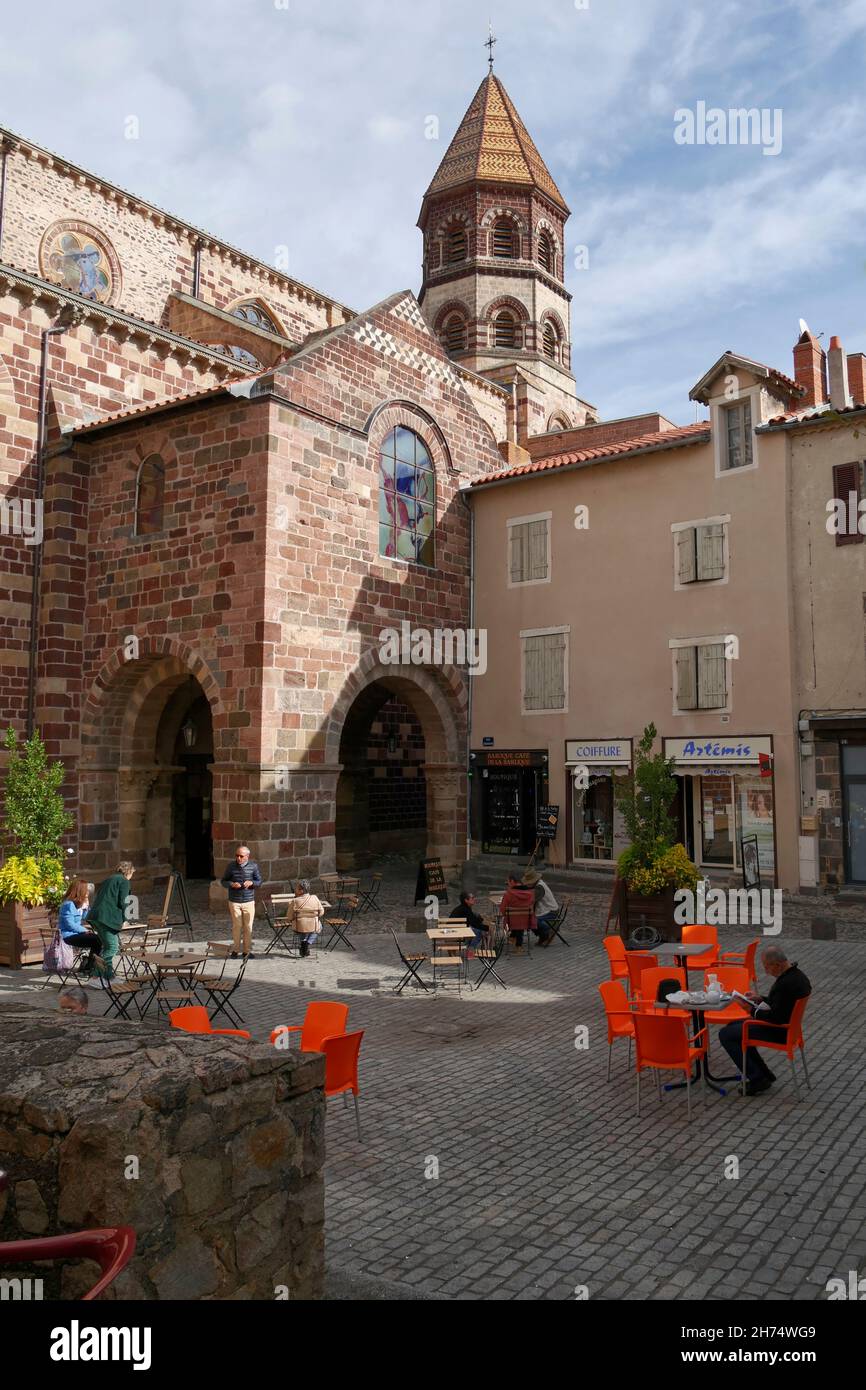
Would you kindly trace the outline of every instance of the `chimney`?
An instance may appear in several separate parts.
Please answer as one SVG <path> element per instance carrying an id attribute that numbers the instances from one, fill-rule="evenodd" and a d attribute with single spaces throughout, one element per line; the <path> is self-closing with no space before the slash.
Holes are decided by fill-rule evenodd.
<path id="1" fill-rule="evenodd" d="M 801 404 L 808 407 L 823 405 L 827 399 L 826 376 L 826 356 L 818 341 L 808 328 L 804 328 L 793 350 L 795 381 L 806 390 Z"/>
<path id="2" fill-rule="evenodd" d="M 866 404 L 866 357 L 861 353 L 848 354 L 847 361 L 850 394 L 852 403 L 861 404 Z"/>
<path id="3" fill-rule="evenodd" d="M 832 336 L 830 342 L 828 354 L 829 384 L 830 403 L 834 410 L 842 410 L 851 405 L 851 398 L 849 392 L 847 359 L 840 342 L 838 336 Z"/>

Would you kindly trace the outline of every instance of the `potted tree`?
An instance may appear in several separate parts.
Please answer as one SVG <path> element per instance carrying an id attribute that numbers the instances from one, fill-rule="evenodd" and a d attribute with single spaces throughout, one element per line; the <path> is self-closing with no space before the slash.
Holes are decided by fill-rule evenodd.
<path id="1" fill-rule="evenodd" d="M 614 793 L 631 843 L 617 861 L 618 904 L 621 935 L 627 939 L 639 925 L 656 928 L 664 940 L 681 939 L 681 928 L 674 920 L 674 895 L 678 888 L 696 889 L 699 875 L 685 848 L 676 838 L 676 825 L 669 812 L 677 790 L 673 772 L 674 763 L 661 752 L 652 753 L 658 730 L 651 722 L 645 729 L 636 747 L 634 767 L 626 777 L 614 781 Z"/>
<path id="2" fill-rule="evenodd" d="M 6 775 L 3 829 L 8 852 L 0 870 L 0 964 L 15 968 L 42 960 L 43 948 L 41 929 L 52 926 L 52 916 L 66 892 L 61 837 L 72 824 L 72 817 L 65 811 L 60 790 L 65 770 L 61 762 L 50 763 L 38 732 L 20 746 L 14 731 L 9 729 L 4 740 L 9 759 Z"/>

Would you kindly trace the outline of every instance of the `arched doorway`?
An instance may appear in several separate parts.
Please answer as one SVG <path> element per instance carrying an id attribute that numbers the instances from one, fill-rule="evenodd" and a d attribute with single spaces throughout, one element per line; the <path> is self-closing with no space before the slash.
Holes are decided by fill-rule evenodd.
<path id="1" fill-rule="evenodd" d="M 438 856 L 446 863 L 457 863 L 465 851 L 466 817 L 465 713 L 467 699 L 464 678 L 453 669 L 381 664 L 373 652 L 367 653 L 345 685 L 331 713 L 325 732 L 325 767 L 333 770 L 334 860 L 326 853 L 323 868 L 362 868 L 379 854 L 400 853 L 411 857 Z"/>
<path id="2" fill-rule="evenodd" d="M 144 892 L 175 868 L 190 878 L 211 878 L 213 869 L 212 828 L 215 819 L 213 783 L 215 683 L 203 664 L 186 651 L 146 650 L 144 642 L 136 660 L 113 660 L 102 672 L 86 703 L 82 719 L 79 848 L 81 868 L 98 873 L 111 870 L 119 858 L 129 858 L 137 867 L 136 885 Z"/>
<path id="3" fill-rule="evenodd" d="M 336 806 L 336 868 L 341 869 L 363 869 L 381 854 L 400 854 L 410 857 L 424 857 L 427 838 L 427 810 L 424 731 L 412 707 L 382 680 L 367 687 L 354 703 L 345 722 L 340 747 L 341 771 L 337 785 Z"/>

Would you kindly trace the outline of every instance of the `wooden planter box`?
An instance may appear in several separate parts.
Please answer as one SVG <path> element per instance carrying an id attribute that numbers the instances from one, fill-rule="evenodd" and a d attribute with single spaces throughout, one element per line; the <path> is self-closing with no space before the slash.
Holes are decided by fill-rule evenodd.
<path id="1" fill-rule="evenodd" d="M 40 928 L 51 928 L 53 924 L 47 906 L 28 908 L 19 903 L 0 904 L 0 965 L 14 968 L 42 961 L 44 949 Z"/>
<path id="2" fill-rule="evenodd" d="M 627 943 L 633 932 L 642 925 L 655 928 L 664 941 L 682 941 L 682 926 L 674 920 L 675 903 L 674 899 L 675 889 L 671 886 L 660 893 L 648 896 L 629 891 L 624 881 L 618 880 L 618 909 L 621 938 Z"/>

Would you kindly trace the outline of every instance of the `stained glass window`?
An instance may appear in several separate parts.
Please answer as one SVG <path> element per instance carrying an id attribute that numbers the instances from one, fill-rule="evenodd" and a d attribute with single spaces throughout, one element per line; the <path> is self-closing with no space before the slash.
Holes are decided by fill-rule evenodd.
<path id="1" fill-rule="evenodd" d="M 146 535 L 160 532 L 163 528 L 164 496 L 164 470 L 161 459 L 156 454 L 142 461 L 138 472 L 136 492 L 135 535 Z"/>
<path id="2" fill-rule="evenodd" d="M 414 431 L 398 426 L 387 435 L 381 446 L 379 465 L 380 477 L 379 500 L 379 553 L 387 557 L 413 561 L 430 567 L 434 566 L 435 478 L 432 460 L 422 439 Z"/>

